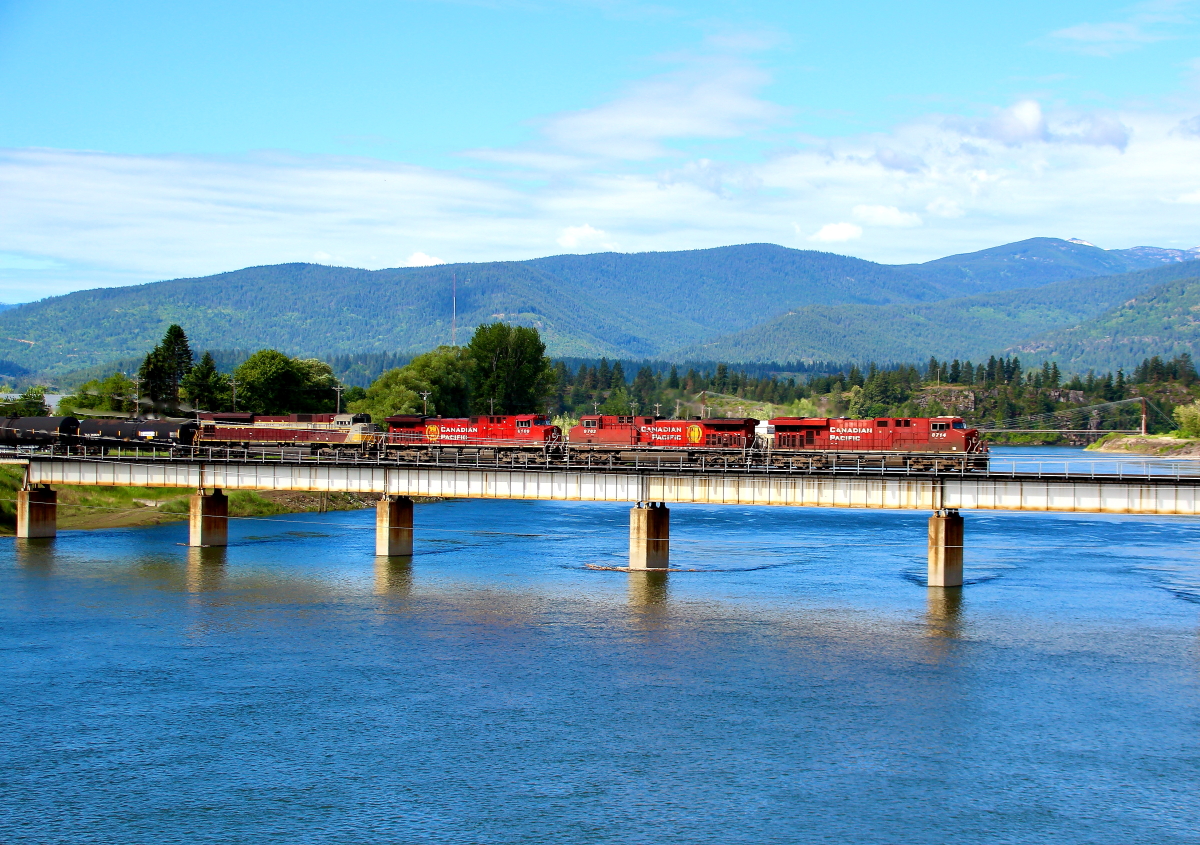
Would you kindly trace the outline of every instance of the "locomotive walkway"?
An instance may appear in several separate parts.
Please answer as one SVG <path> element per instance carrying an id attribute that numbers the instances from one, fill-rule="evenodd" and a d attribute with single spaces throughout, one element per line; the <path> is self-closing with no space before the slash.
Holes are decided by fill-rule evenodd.
<path id="1" fill-rule="evenodd" d="M 144 451 L 101 457 L 48 450 L 9 455 L 4 462 L 26 464 L 25 488 L 18 495 L 18 537 L 54 537 L 57 485 L 169 487 L 193 490 L 190 518 L 190 545 L 213 546 L 226 544 L 227 490 L 265 490 L 374 493 L 381 496 L 377 509 L 376 552 L 383 557 L 412 554 L 412 497 L 479 498 L 636 503 L 631 512 L 630 569 L 667 569 L 669 558 L 669 503 L 929 510 L 929 586 L 962 585 L 963 523 L 959 510 L 978 510 L 1200 516 L 1200 465 L 1154 461 L 1099 461 L 1087 466 L 997 462 L 987 471 L 922 472 L 851 466 L 801 473 L 760 464 L 717 468 L 650 465 L 433 461 L 401 462 L 350 454 L 334 458 L 303 457 L 285 450 L 197 452 L 180 456 Z"/>

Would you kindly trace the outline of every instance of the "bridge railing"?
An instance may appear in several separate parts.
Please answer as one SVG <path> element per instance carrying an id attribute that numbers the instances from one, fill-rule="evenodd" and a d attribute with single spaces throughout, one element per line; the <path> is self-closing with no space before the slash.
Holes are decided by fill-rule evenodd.
<path id="1" fill-rule="evenodd" d="M 908 466 L 881 466 L 879 461 L 839 461 L 826 468 L 776 466 L 762 453 L 736 453 L 725 460 L 690 464 L 654 456 L 637 456 L 631 461 L 588 456 L 556 455 L 552 460 L 542 453 L 485 456 L 444 455 L 434 452 L 404 460 L 375 453 L 347 450 L 324 454 L 289 448 L 249 449 L 214 447 L 161 447 L 132 445 L 126 448 L 98 450 L 72 446 L 28 447 L 0 447 L 0 456 L 18 459 L 117 462 L 276 464 L 311 466 L 358 466 L 516 470 L 539 472 L 560 471 L 585 471 L 631 473 L 664 473 L 685 475 L 840 476 L 1015 478 L 1094 480 L 1200 481 L 1200 461 L 1150 457 L 1106 456 L 1086 459 L 1074 457 L 1045 458 L 1019 455 L 992 454 L 986 469 L 965 466 L 918 469 Z"/>

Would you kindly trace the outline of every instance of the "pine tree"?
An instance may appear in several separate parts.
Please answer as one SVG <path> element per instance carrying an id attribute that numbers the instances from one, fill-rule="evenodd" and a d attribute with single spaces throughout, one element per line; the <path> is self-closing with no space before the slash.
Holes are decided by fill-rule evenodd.
<path id="1" fill-rule="evenodd" d="M 667 389 L 673 390 L 680 388 L 680 381 L 677 367 L 673 364 L 670 370 L 666 385 Z"/>
<path id="2" fill-rule="evenodd" d="M 180 387 L 195 410 L 216 411 L 224 410 L 229 406 L 230 386 L 227 377 L 218 372 L 212 354 L 206 351 L 200 361 L 182 379 Z"/>
<path id="3" fill-rule="evenodd" d="M 626 387 L 626 381 L 622 364 L 618 361 L 613 364 L 610 380 L 610 386 L 614 389 L 622 389 Z"/>

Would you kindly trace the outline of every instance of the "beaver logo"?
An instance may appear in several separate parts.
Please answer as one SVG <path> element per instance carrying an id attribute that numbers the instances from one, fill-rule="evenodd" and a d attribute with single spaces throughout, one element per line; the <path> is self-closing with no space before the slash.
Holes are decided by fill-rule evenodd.
<path id="1" fill-rule="evenodd" d="M 703 438 L 703 430 L 701 426 L 697 425 L 689 425 L 686 430 L 687 439 L 689 443 L 694 444 L 700 443 Z"/>
<path id="2" fill-rule="evenodd" d="M 440 433 L 440 428 L 436 425 L 427 425 L 425 431 L 426 439 L 431 442 L 435 442 L 439 439 Z"/>

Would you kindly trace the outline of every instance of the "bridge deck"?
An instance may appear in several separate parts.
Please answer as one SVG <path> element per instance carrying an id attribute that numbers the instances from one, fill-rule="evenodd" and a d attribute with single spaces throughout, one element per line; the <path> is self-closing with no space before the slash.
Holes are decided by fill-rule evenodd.
<path id="1" fill-rule="evenodd" d="M 961 509 L 1197 516 L 1200 512 L 1200 477 L 1143 476 L 1139 477 L 983 473 L 924 475 L 873 473 L 795 473 L 742 470 L 707 471 L 612 468 L 421 466 L 369 462 L 257 461 L 201 461 L 143 457 L 101 458 L 33 457 L 26 458 L 28 483 L 36 485 L 126 486 L 367 493 L 454 498 L 493 498 L 609 502 L 650 502 L 926 510 Z"/>

